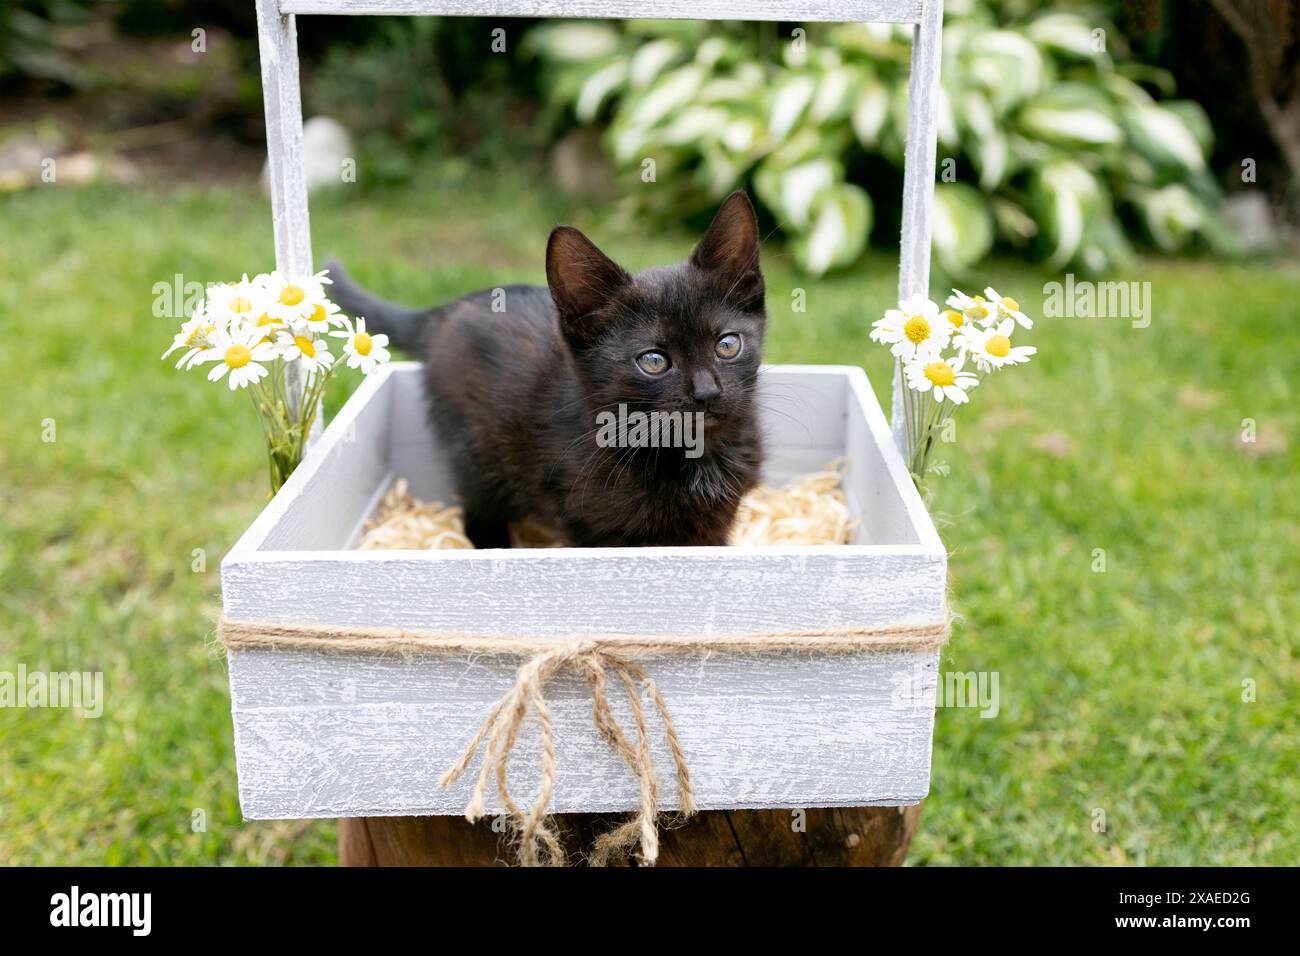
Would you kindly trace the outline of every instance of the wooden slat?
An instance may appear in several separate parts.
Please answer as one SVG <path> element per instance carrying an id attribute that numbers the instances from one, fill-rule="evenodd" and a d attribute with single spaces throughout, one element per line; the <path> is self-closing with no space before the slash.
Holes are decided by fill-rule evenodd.
<path id="1" fill-rule="evenodd" d="M 850 426 L 847 430 L 845 454 L 848 470 L 844 484 L 847 502 L 860 523 L 854 538 L 854 544 L 915 540 L 924 548 L 943 552 L 944 546 L 903 461 L 890 442 L 890 430 L 865 373 L 854 367 L 847 376 L 849 391 L 847 398 Z"/>
<path id="2" fill-rule="evenodd" d="M 367 655 L 241 649 L 229 658 L 239 788 L 242 811 L 248 819 L 462 814 L 479 764 L 447 790 L 439 786 L 437 777 L 455 761 L 496 699 L 512 685 L 519 661 L 486 657 Z M 890 805 L 913 805 L 928 793 L 937 650 L 836 655 L 676 655 L 643 659 L 669 709 L 687 759 L 697 802 L 702 809 Z M 554 736 L 557 779 L 551 809 L 557 812 L 610 812 L 634 809 L 640 796 L 636 781 L 592 725 L 590 696 L 584 680 L 566 673 L 547 683 L 546 694 Z M 535 723 L 524 725 L 510 762 L 509 780 L 516 800 L 531 802 L 536 791 L 541 756 Z M 654 713 L 649 718 L 652 755 L 659 779 L 661 807 L 676 807 L 676 787 L 660 721 Z M 611 706 L 624 728 L 634 727 L 625 695 L 610 693 Z M 501 810 L 494 786 L 487 796 L 490 813 Z"/>
<path id="3" fill-rule="evenodd" d="M 304 457 L 303 462 L 229 552 L 227 558 L 249 552 L 296 548 L 326 550 L 347 547 L 358 523 L 367 513 L 377 489 L 388 487 L 384 470 L 390 457 L 389 412 L 391 401 L 391 375 L 404 367 L 415 368 L 415 363 L 399 363 L 380 369 L 366 377 Z"/>
<path id="4" fill-rule="evenodd" d="M 916 294 L 928 295 L 931 247 L 931 230 L 936 160 L 936 118 L 942 51 L 943 0 L 926 0 L 922 20 L 914 26 L 909 91 L 909 114 L 906 149 L 899 284 L 899 299 Z M 903 410 L 904 388 L 900 369 L 894 379 L 892 417 L 894 439 L 906 459 L 908 450 Z"/>
<path id="5" fill-rule="evenodd" d="M 275 0 L 256 0 L 256 8 L 268 154 L 268 168 L 271 196 L 276 266 L 282 273 L 304 275 L 312 272 L 311 239 L 304 165 L 301 100 L 295 22 L 293 16 L 281 16 Z M 289 401 L 294 412 L 302 389 L 302 372 L 298 365 L 290 363 L 286 371 Z M 319 434 L 321 425 L 319 416 L 312 436 Z"/>
<path id="6" fill-rule="evenodd" d="M 224 613 L 233 620 L 340 627 L 392 627 L 443 633 L 474 633 L 547 639 L 582 633 L 615 635 L 765 633 L 932 622 L 943 616 L 947 556 L 922 546 L 841 546 L 785 547 L 594 548 L 416 551 L 275 551 L 227 555 L 222 564 Z"/>
<path id="7" fill-rule="evenodd" d="M 625 19 L 642 18 L 713 20 L 830 21 L 917 23 L 921 17 L 924 0 L 280 0 L 280 11 L 290 14 L 391 15 L 485 16 Z"/>
<path id="8" fill-rule="evenodd" d="M 295 22 L 293 16 L 280 16 L 274 0 L 256 0 L 268 154 L 268 160 L 277 268 L 289 273 L 310 273 L 312 265 L 309 216 L 303 157 L 302 118 Z"/>

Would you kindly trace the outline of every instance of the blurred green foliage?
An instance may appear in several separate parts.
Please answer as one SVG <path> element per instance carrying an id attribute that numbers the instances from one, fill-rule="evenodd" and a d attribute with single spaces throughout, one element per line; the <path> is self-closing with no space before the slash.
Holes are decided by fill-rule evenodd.
<path id="1" fill-rule="evenodd" d="M 513 48 L 527 23 L 481 19 L 416 17 L 412 18 L 381 18 L 373 22 L 373 32 L 361 43 L 332 43 L 314 63 L 304 66 L 310 77 L 304 92 L 307 112 L 331 115 L 344 123 L 355 135 L 368 178 L 382 182 L 407 180 L 431 152 L 469 156 L 496 163 L 538 154 L 545 145 L 542 127 L 533 121 L 538 97 L 531 64 L 521 63 Z"/>
<path id="2" fill-rule="evenodd" d="M 700 211 L 737 186 L 751 184 L 805 271 L 818 275 L 857 259 L 877 217 L 881 232 L 895 242 L 898 221 L 879 214 L 898 205 L 907 121 L 910 27 L 878 24 L 813 24 L 791 28 L 774 24 L 631 21 L 624 23 L 550 23 L 532 29 L 527 47 L 546 63 L 546 94 L 578 123 L 603 126 L 606 149 L 633 204 L 677 218 Z M 1218 187 L 1206 164 L 1213 138 L 1207 115 L 1196 103 L 1164 99 L 1174 88 L 1170 74 L 1130 59 L 1117 29 L 1098 13 L 1063 12 L 1046 3 L 949 0 L 945 7 L 943 66 L 938 114 L 939 178 L 936 189 L 934 243 L 938 264 L 951 276 L 967 276 L 998 242 L 1028 250 L 1054 268 L 1099 273 L 1129 260 L 1131 235 L 1170 253 L 1203 241 L 1223 253 L 1232 239 L 1217 219 Z M 654 186 L 643 186 L 652 159 Z"/>
<path id="3" fill-rule="evenodd" d="M 543 127 L 535 121 L 541 96 L 535 84 L 536 63 L 516 57 L 516 42 L 534 21 L 525 19 L 402 17 L 304 17 L 296 21 L 305 112 L 335 116 L 353 131 L 371 183 L 405 180 L 434 152 L 499 162 L 540 154 L 545 146 Z M 4 0 L 0 5 L 0 86 L 40 95 L 108 94 L 108 114 L 90 109 L 110 126 L 129 126 L 187 115 L 199 125 L 216 120 L 248 139 L 260 133 L 262 106 L 254 0 Z M 184 57 L 196 29 L 206 30 L 204 56 Z"/>
<path id="4" fill-rule="evenodd" d="M 352 130 L 370 184 L 406 180 L 433 153 L 501 165 L 533 159 L 575 122 L 601 129 L 633 212 L 673 221 L 704 214 L 729 187 L 750 185 L 804 270 L 816 274 L 852 263 L 872 235 L 891 246 L 897 233 L 910 38 L 906 29 L 884 26 L 671 22 L 588 23 L 479 18 L 305 17 L 298 24 L 306 110 L 336 116 Z M 1207 161 L 1215 141 L 1203 109 L 1175 99 L 1172 74 L 1135 58 L 1113 18 L 1132 29 L 1137 51 L 1169 61 L 1175 5 L 1149 0 L 947 0 L 935 231 L 936 263 L 950 277 L 966 277 L 995 244 L 1077 271 L 1099 273 L 1126 261 L 1134 239 L 1168 253 L 1201 245 L 1226 253 L 1233 243 L 1216 214 L 1219 192 Z M 0 7 L 0 83 L 108 93 L 104 125 L 123 127 L 187 116 L 252 142 L 260 136 L 261 106 L 253 3 L 224 0 L 9 0 Z M 1182 77 L 1213 109 L 1233 148 L 1218 150 L 1221 165 L 1269 151 L 1259 131 L 1243 133 L 1230 85 L 1240 85 L 1240 63 L 1222 62 L 1235 80 L 1212 95 L 1180 59 Z M 196 25 L 223 36 L 219 57 L 159 64 L 159 50 L 140 41 L 186 42 Z M 640 188 L 641 160 L 656 160 L 655 189 Z M 120 48 L 140 45 L 134 61 Z"/>
<path id="5" fill-rule="evenodd" d="M 0 83 L 22 77 L 54 82 L 75 87 L 84 85 L 86 77 L 66 43 L 65 32 L 68 28 L 84 25 L 90 21 L 90 13 L 84 0 L 6 0 L 0 7 Z"/>

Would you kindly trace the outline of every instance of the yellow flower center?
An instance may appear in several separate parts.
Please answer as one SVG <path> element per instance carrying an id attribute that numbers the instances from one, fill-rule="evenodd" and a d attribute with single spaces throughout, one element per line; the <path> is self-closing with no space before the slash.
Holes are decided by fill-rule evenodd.
<path id="1" fill-rule="evenodd" d="M 328 318 L 328 314 L 324 305 L 318 303 L 313 308 L 312 314 L 308 320 L 310 322 L 325 322 Z"/>
<path id="2" fill-rule="evenodd" d="M 252 303 L 248 298 L 241 296 L 236 296 L 230 300 L 228 308 L 232 311 L 240 314 L 251 311 L 252 307 Z"/>
<path id="3" fill-rule="evenodd" d="M 951 309 L 945 311 L 944 315 L 953 326 L 959 328 L 965 323 L 965 319 L 961 312 Z"/>
<path id="4" fill-rule="evenodd" d="M 280 320 L 271 316 L 267 313 L 263 313 L 256 323 L 258 327 L 272 326 L 280 324 Z"/>
<path id="5" fill-rule="evenodd" d="M 313 358 L 316 352 L 314 344 L 310 339 L 304 336 L 294 336 L 294 342 L 305 357 Z"/>
<path id="6" fill-rule="evenodd" d="M 935 386 L 952 386 L 955 381 L 955 373 L 951 366 L 945 362 L 939 361 L 927 365 L 924 370 L 925 377 Z"/>
<path id="7" fill-rule="evenodd" d="M 305 296 L 304 290 L 300 287 L 295 285 L 286 285 L 280 292 L 278 297 L 280 302 L 287 306 L 294 306 L 300 304 L 303 300 Z"/>
<path id="8" fill-rule="evenodd" d="M 1011 345 L 1009 338 L 999 333 L 989 337 L 985 344 L 985 350 L 991 355 L 998 357 L 1005 357 L 1009 352 Z"/>
<path id="9" fill-rule="evenodd" d="M 359 332 L 355 334 L 353 341 L 354 347 L 357 353 L 362 356 L 367 356 L 371 353 L 373 346 L 372 337 L 367 333 L 363 332 Z"/>
<path id="10" fill-rule="evenodd" d="M 249 364 L 251 360 L 251 352 L 249 348 L 242 344 L 234 344 L 227 349 L 224 356 L 225 363 L 231 368 L 241 368 Z"/>
<path id="11" fill-rule="evenodd" d="M 1003 308 L 1009 312 L 1016 312 L 1020 310 L 1020 307 L 1018 303 L 1015 299 L 1008 297 L 1003 297 L 1001 304 L 1002 304 Z"/>
<path id="12" fill-rule="evenodd" d="M 985 300 L 980 295 L 973 298 L 974 305 L 966 310 L 969 315 L 975 319 L 982 319 L 988 316 L 989 310 L 985 304 Z"/>
<path id="13" fill-rule="evenodd" d="M 192 345 L 200 340 L 204 340 L 216 330 L 215 324 L 209 324 L 205 326 L 200 326 L 196 325 L 188 334 L 185 341 L 185 345 Z"/>
<path id="14" fill-rule="evenodd" d="M 927 340 L 931 333 L 931 328 L 924 316 L 918 314 L 910 317 L 904 327 L 904 333 L 908 340 L 915 344 L 919 344 Z"/>

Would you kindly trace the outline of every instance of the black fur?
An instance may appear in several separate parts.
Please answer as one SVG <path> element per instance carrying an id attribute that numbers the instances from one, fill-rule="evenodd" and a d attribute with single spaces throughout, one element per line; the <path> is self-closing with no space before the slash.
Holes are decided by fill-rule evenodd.
<path id="1" fill-rule="evenodd" d="M 351 280 L 337 263 L 330 263 L 331 296 L 348 314 L 365 316 L 369 330 L 384 332 L 403 349 L 424 351 L 431 422 L 449 452 L 471 539 L 478 548 L 508 547 L 507 523 L 529 516 L 558 529 L 574 546 L 724 545 L 741 497 L 757 484 L 762 457 L 755 392 L 766 324 L 757 224 L 749 197 L 739 191 L 728 197 L 689 260 L 630 276 L 577 230 L 563 225 L 552 232 L 547 249 L 548 288 L 512 285 L 494 295 L 505 309 L 493 311 L 494 290 L 484 290 L 431 310 L 411 310 L 377 300 Z M 631 410 L 707 413 L 702 456 L 691 459 L 679 448 L 601 448 L 597 443 L 597 414 L 623 403 Z M 649 376 L 636 365 L 635 358 L 651 348 L 668 356 L 673 366 L 660 377 Z M 714 350 L 723 333 L 741 334 L 741 355 L 725 361 Z"/>

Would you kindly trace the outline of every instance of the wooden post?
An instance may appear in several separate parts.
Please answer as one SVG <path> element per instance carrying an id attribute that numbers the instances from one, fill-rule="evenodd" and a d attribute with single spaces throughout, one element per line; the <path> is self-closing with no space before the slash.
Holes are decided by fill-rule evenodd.
<path id="1" fill-rule="evenodd" d="M 925 0 L 921 18 L 914 24 L 909 85 L 909 105 L 905 157 L 899 283 L 899 300 L 915 295 L 928 296 L 931 249 L 932 210 L 935 182 L 937 136 L 936 116 L 942 53 L 943 0 Z M 906 398 L 900 364 L 895 371 L 891 423 L 895 442 L 906 462 L 911 461 L 903 405 Z"/>
<path id="2" fill-rule="evenodd" d="M 661 828 L 658 866 L 902 866 L 921 813 L 921 804 L 909 807 L 815 808 L 804 811 L 778 810 L 705 811 L 677 829 Z M 483 866 L 511 864 L 512 851 L 503 834 L 493 831 L 490 819 L 472 825 L 457 816 L 340 819 L 338 829 L 340 865 L 348 866 Z M 574 814 L 556 816 L 570 859 L 577 862 L 599 834 L 611 829 L 623 816 L 607 814 Z"/>
<path id="3" fill-rule="evenodd" d="M 256 10 L 268 153 L 268 168 L 277 271 L 291 275 L 309 275 L 312 271 L 311 237 L 303 149 L 303 129 L 295 19 L 293 15 L 282 15 L 275 0 L 256 0 Z M 302 370 L 296 363 L 290 363 L 286 371 L 287 394 L 291 413 L 296 415 L 303 386 Z M 318 437 L 324 423 L 319 415 L 308 438 Z"/>

